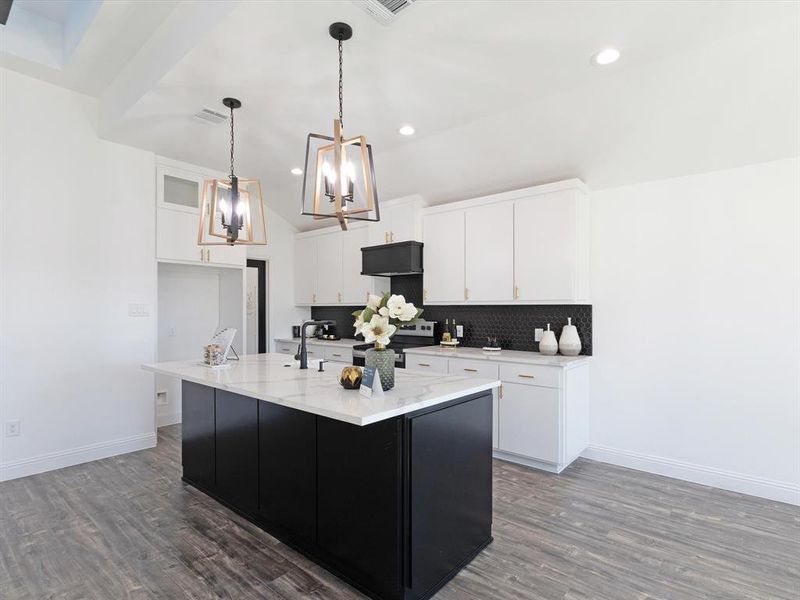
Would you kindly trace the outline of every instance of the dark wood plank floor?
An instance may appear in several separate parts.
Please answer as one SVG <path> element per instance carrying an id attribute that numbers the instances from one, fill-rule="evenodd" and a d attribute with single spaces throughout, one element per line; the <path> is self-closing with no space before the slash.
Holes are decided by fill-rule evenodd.
<path id="1" fill-rule="evenodd" d="M 438 594 L 437 599 L 559 599 L 572 600 L 595 599 L 800 599 L 800 509 L 790 506 L 580 459 L 559 477 L 495 461 L 495 542 Z M 226 598 L 240 600 L 282 598 L 350 599 L 362 596 L 308 560 L 180 481 L 180 426 L 160 429 L 157 448 L 0 484 L 0 599 L 193 599 Z"/>

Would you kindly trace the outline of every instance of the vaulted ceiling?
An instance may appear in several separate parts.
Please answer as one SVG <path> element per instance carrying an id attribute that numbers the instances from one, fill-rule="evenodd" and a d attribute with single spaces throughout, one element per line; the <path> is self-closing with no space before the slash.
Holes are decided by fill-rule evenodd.
<path id="1" fill-rule="evenodd" d="M 58 69 L 0 51 L 1 64 L 99 97 L 101 136 L 222 171 L 227 166 L 227 125 L 207 125 L 191 117 L 203 106 L 220 109 L 223 96 L 237 96 L 245 104 L 237 116 L 237 170 L 244 176 L 261 178 L 269 205 L 301 230 L 320 224 L 299 216 L 301 178 L 290 174 L 292 167 L 302 167 L 307 132 L 329 132 L 337 109 L 337 44 L 326 35 L 331 21 L 350 22 L 356 34 L 345 45 L 344 119 L 347 133 L 365 134 L 374 147 L 380 197 L 384 200 L 417 192 L 433 204 L 568 177 L 579 177 L 596 189 L 798 155 L 799 4 L 782 2 L 491 2 L 418 0 L 389 25 L 381 25 L 351 1 L 199 2 L 103 2 L 70 59 Z M 623 56 L 616 64 L 602 68 L 590 64 L 591 55 L 604 46 L 620 47 Z M 417 129 L 415 136 L 401 137 L 396 128 L 409 122 Z"/>

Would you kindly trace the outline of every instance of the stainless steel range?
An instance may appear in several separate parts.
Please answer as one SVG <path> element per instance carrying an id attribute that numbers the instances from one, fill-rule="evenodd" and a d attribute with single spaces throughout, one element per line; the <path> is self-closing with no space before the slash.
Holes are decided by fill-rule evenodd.
<path id="1" fill-rule="evenodd" d="M 430 345 L 435 345 L 436 322 L 426 321 L 420 321 L 416 324 L 399 327 L 397 332 L 393 335 L 387 348 L 394 350 L 396 356 L 394 365 L 398 368 L 405 368 L 405 349 Z M 375 345 L 370 343 L 353 346 L 353 365 L 364 366 L 365 362 L 365 352 Z"/>

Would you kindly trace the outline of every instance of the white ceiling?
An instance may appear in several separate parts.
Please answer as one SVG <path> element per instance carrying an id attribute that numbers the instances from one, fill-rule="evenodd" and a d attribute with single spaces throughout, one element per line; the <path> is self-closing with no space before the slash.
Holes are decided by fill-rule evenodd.
<path id="1" fill-rule="evenodd" d="M 379 25 L 350 1 L 304 2 L 207 2 L 201 3 L 137 3 L 138 22 L 159 25 L 126 33 L 122 15 L 111 16 L 107 1 L 87 36 L 94 35 L 94 63 L 112 48 L 125 64 L 113 73 L 85 78 L 83 90 L 100 96 L 102 135 L 174 158 L 222 170 L 227 166 L 227 127 L 204 125 L 191 117 L 202 105 L 221 109 L 220 98 L 233 94 L 245 103 L 237 115 L 237 172 L 261 178 L 268 204 L 301 229 L 318 225 L 298 215 L 301 179 L 288 171 L 302 165 L 307 132 L 329 132 L 336 112 L 336 43 L 327 36 L 327 25 L 340 19 L 353 25 L 355 35 L 345 46 L 344 120 L 347 134 L 364 134 L 374 146 L 380 196 L 385 199 L 418 192 L 432 204 L 567 177 L 581 177 L 594 189 L 780 158 L 798 154 L 798 4 L 793 2 L 487 2 L 419 0 L 388 26 Z M 590 65 L 590 55 L 608 44 L 622 49 L 622 60 L 606 69 Z M 395 132 L 404 123 L 414 124 L 418 134 L 407 139 Z"/>

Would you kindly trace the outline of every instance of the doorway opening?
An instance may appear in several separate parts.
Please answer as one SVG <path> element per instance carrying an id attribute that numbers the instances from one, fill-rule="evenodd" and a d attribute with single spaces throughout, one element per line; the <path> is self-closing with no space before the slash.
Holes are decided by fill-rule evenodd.
<path id="1" fill-rule="evenodd" d="M 246 266 L 246 301 L 247 337 L 245 348 L 246 354 L 266 353 L 269 339 L 267 276 L 267 260 L 247 259 Z"/>

